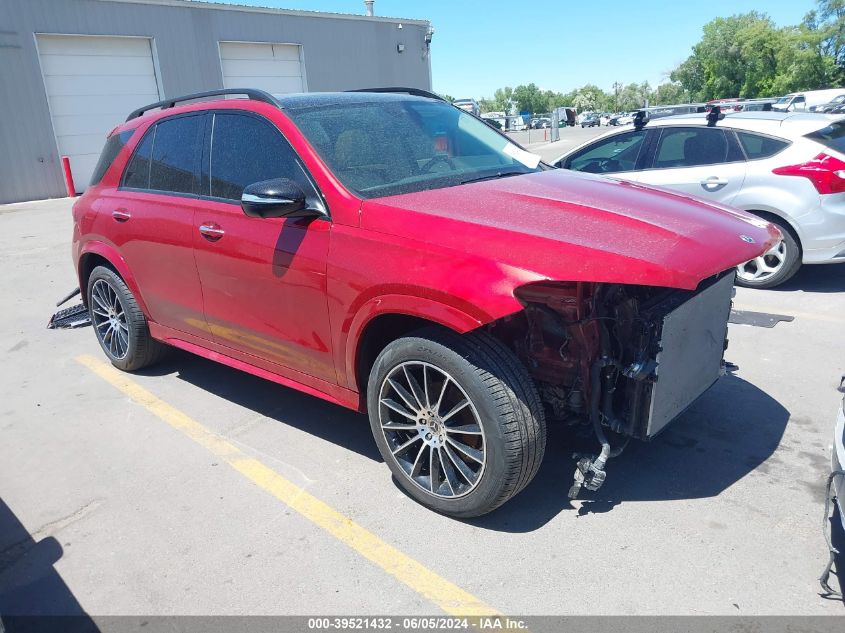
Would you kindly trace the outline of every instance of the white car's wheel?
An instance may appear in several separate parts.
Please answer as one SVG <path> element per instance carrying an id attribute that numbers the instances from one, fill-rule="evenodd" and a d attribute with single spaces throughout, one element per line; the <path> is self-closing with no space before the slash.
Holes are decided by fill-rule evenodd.
<path id="1" fill-rule="evenodd" d="M 737 266 L 737 285 L 752 288 L 770 288 L 780 285 L 795 275 L 801 265 L 801 248 L 790 230 L 779 224 L 775 223 L 781 231 L 784 238 L 763 254 L 749 261 Z"/>

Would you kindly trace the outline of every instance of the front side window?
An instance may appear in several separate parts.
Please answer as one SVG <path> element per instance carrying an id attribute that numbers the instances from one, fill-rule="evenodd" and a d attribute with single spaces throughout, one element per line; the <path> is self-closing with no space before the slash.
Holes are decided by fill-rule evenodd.
<path id="1" fill-rule="evenodd" d="M 159 122 L 156 127 L 150 167 L 149 188 L 158 191 L 188 194 L 196 194 L 198 187 L 198 170 L 201 154 L 203 116 L 183 116 Z"/>
<path id="2" fill-rule="evenodd" d="M 538 157 L 523 150 L 473 116 L 446 103 L 419 100 L 385 99 L 379 101 L 295 106 L 285 110 L 328 166 L 347 188 L 366 199 L 452 186 L 483 179 L 529 173 L 541 170 Z"/>
<path id="3" fill-rule="evenodd" d="M 567 168 L 572 170 L 598 174 L 627 172 L 635 170 L 647 131 L 643 130 L 638 130 L 612 136 L 582 150 L 575 154 L 569 159 Z"/>
<path id="4" fill-rule="evenodd" d="M 718 164 L 738 159 L 730 150 L 729 143 L 724 130 L 705 127 L 693 127 L 664 128 L 656 150 L 654 164 L 654 168 L 671 168 Z"/>
<path id="5" fill-rule="evenodd" d="M 265 121 L 249 115 L 215 113 L 214 117 L 210 163 L 210 196 L 239 201 L 245 187 L 254 183 L 277 178 L 285 178 L 295 181 L 306 193 L 306 197 L 315 196 L 316 192 L 296 157 L 295 152 L 277 129 Z"/>

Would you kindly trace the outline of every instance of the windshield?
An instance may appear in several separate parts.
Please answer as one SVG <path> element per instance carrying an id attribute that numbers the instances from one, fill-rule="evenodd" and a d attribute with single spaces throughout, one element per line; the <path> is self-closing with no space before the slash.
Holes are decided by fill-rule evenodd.
<path id="1" fill-rule="evenodd" d="M 776 106 L 778 104 L 783 104 L 788 103 L 792 100 L 793 96 L 792 95 L 788 95 L 780 98 L 775 102 Z"/>
<path id="2" fill-rule="evenodd" d="M 472 181 L 540 171 L 539 157 L 523 150 L 476 118 L 446 103 L 420 100 L 396 100 L 345 104 L 311 105 L 285 110 L 342 184 L 362 198 L 372 198 L 452 186 Z"/>

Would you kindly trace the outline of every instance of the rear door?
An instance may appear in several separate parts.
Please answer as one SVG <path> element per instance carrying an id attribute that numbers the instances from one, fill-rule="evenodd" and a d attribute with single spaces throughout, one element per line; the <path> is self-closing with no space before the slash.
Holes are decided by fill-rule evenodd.
<path id="1" fill-rule="evenodd" d="M 660 128 L 660 135 L 654 144 L 646 163 L 647 168 L 638 175 L 639 182 L 673 189 L 716 202 L 729 204 L 741 189 L 746 175 L 745 157 L 732 130 L 715 127 L 695 126 L 669 126 Z"/>
<path id="2" fill-rule="evenodd" d="M 98 222 L 102 222 L 101 233 L 113 242 L 123 256 L 137 282 L 151 319 L 159 324 L 191 334 L 208 338 L 208 329 L 204 320 L 200 284 L 193 253 L 193 218 L 196 205 L 205 116 L 200 113 L 175 116 L 161 120 L 149 127 L 130 158 L 118 189 L 104 192 L 99 203 Z"/>
<path id="3" fill-rule="evenodd" d="M 257 218 L 245 216 L 239 201 L 246 185 L 275 178 L 290 178 L 305 191 L 309 206 L 325 206 L 320 195 L 294 151 L 276 126 L 263 117 L 249 112 L 226 110 L 209 115 L 210 154 L 204 164 L 203 198 L 199 204 L 193 229 L 195 255 L 201 281 L 206 318 L 216 343 L 240 353 L 232 355 L 275 372 L 280 365 L 332 383 L 337 383 L 332 356 L 327 302 L 326 269 L 331 223 L 327 218 Z"/>

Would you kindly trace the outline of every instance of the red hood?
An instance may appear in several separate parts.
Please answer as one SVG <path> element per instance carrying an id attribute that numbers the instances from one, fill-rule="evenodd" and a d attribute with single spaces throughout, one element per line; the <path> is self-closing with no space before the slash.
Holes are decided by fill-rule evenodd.
<path id="1" fill-rule="evenodd" d="M 781 238 L 775 226 L 743 212 L 674 192 L 606 178 L 560 170 L 549 171 L 364 201 L 361 227 L 451 249 L 514 266 L 548 279 L 652 285 L 693 289 L 706 278 L 757 256 Z"/>

